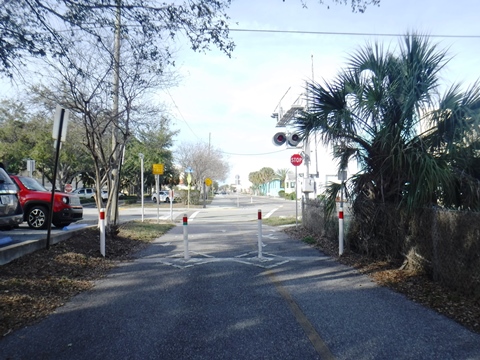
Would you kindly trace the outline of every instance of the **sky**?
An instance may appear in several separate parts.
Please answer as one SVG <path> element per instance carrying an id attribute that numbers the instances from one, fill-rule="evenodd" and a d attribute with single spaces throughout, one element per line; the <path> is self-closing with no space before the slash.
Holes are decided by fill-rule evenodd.
<path id="1" fill-rule="evenodd" d="M 432 40 L 447 51 L 452 60 L 441 74 L 445 85 L 458 81 L 466 86 L 480 78 L 480 27 L 478 21 L 480 0 L 381 0 L 380 6 L 369 6 L 365 13 L 352 13 L 349 5 L 335 5 L 329 0 L 324 0 L 329 6 L 319 4 L 316 0 L 307 0 L 307 8 L 302 7 L 302 0 L 234 0 L 229 11 L 231 36 L 237 47 L 230 58 L 216 49 L 205 54 L 192 52 L 186 44 L 179 43 L 176 61 L 182 80 L 178 86 L 159 93 L 157 100 L 167 102 L 176 127 L 180 132 L 176 139 L 177 143 L 207 142 L 223 152 L 231 170 L 225 183 L 233 184 L 238 174 L 243 186 L 248 186 L 248 174 L 267 166 L 276 170 L 285 168 L 294 169 L 290 162 L 290 157 L 301 150 L 275 146 L 272 142 L 273 135 L 280 130 L 271 116 L 281 108 L 285 111 L 302 95 L 306 81 L 320 81 L 332 79 L 344 65 L 348 55 L 368 43 L 377 42 L 393 47 L 398 44 L 399 36 L 383 36 L 384 34 L 403 35 L 410 31 L 435 36 Z M 318 169 L 320 179 L 338 172 L 328 149 L 319 144 L 317 151 L 318 165 L 312 164 L 314 172 Z M 253 30 L 322 32 L 323 34 L 259 32 Z M 299 173 L 305 170 L 299 167 Z M 250 31 L 233 31 L 239 29 Z"/>

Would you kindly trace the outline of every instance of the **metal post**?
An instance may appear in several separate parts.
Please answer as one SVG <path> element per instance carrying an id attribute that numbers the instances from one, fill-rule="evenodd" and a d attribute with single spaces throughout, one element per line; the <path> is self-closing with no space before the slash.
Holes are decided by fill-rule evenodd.
<path id="1" fill-rule="evenodd" d="M 184 214 L 183 219 L 183 231 L 184 249 L 184 259 L 186 260 L 190 259 L 188 247 L 188 221 L 187 214 Z"/>
<path id="2" fill-rule="evenodd" d="M 57 137 L 55 145 L 56 145 L 56 150 L 54 168 L 52 183 L 51 199 L 50 204 L 49 214 L 47 220 L 48 223 L 46 245 L 46 249 L 49 249 L 50 247 L 51 230 L 53 214 L 54 201 L 55 189 L 57 173 L 59 157 L 60 148 L 62 140 L 62 133 L 65 113 L 65 109 L 62 108 L 61 111 Z"/>
<path id="3" fill-rule="evenodd" d="M 262 213 L 260 208 L 258 211 L 258 258 L 262 259 Z"/>
<path id="4" fill-rule="evenodd" d="M 297 167 L 299 166 L 295 166 L 295 181 L 296 179 L 295 188 L 295 196 L 296 220 L 296 230 L 298 227 L 298 184 Z"/>
<path id="5" fill-rule="evenodd" d="M 343 253 L 344 249 L 344 224 L 343 203 L 343 194 L 344 178 L 344 174 L 342 170 L 341 174 L 342 178 L 341 183 L 341 196 L 340 200 L 339 219 L 339 255 L 340 257 Z"/>
<path id="6" fill-rule="evenodd" d="M 142 217 L 142 222 L 144 222 L 144 154 L 140 153 L 139 154 L 139 155 L 141 163 L 141 199 Z"/>
<path id="7" fill-rule="evenodd" d="M 99 217 L 100 227 L 99 225 L 100 231 L 100 251 L 102 256 L 105 257 L 105 208 L 101 208 L 100 210 Z"/>
<path id="8" fill-rule="evenodd" d="M 156 189 L 157 211 L 157 225 L 159 222 L 159 205 L 160 201 L 159 186 L 159 175 L 156 175 Z"/>
<path id="9" fill-rule="evenodd" d="M 206 208 L 206 189 L 205 178 L 203 181 L 203 208 Z"/>

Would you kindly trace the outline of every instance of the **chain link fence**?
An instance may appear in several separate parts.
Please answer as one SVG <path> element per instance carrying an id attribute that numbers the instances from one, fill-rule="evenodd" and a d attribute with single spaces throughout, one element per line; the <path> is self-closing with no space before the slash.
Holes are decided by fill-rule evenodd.
<path id="1" fill-rule="evenodd" d="M 449 287 L 465 294 L 480 297 L 480 213 L 463 211 L 450 211 L 438 208 L 421 209 L 413 216 L 406 216 L 400 213 L 397 207 L 378 205 L 372 213 L 372 218 L 368 221 L 355 221 L 347 203 L 344 207 L 345 221 L 345 234 L 346 246 L 352 250 L 374 257 L 397 258 L 402 257 L 407 260 L 408 267 L 428 273 L 437 281 Z M 326 217 L 325 202 L 319 199 L 303 199 L 302 204 L 302 226 L 312 233 L 330 240 L 335 244 L 338 240 L 338 212 Z"/>

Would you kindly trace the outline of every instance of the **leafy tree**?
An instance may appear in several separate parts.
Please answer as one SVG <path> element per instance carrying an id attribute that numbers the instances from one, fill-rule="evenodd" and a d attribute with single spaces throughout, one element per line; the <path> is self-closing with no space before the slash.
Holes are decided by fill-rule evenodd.
<path id="1" fill-rule="evenodd" d="M 162 115 L 158 121 L 151 120 L 149 127 L 145 127 L 141 126 L 138 130 L 136 135 L 127 144 L 125 154 L 125 159 L 122 171 L 122 188 L 133 186 L 136 190 L 136 194 L 140 193 L 140 162 L 138 154 L 144 154 L 144 180 L 148 188 L 154 188 L 155 180 L 152 170 L 152 165 L 160 163 L 164 165 L 165 172 L 161 179 L 161 185 L 168 185 L 172 187 L 179 183 L 179 174 L 174 165 L 172 150 L 174 136 L 178 135 L 178 130 L 172 130 L 170 119 Z M 152 115 L 157 115 L 159 111 L 152 111 Z"/>
<path id="2" fill-rule="evenodd" d="M 6 166 L 8 171 L 12 173 L 19 173 L 26 169 L 26 158 L 35 160 L 36 171 L 42 175 L 42 180 L 53 181 L 54 153 L 52 134 L 53 120 L 53 111 L 49 109 L 43 110 L 31 102 L 27 103 L 11 100 L 3 100 L 0 104 L 0 157 Z M 63 189 L 64 184 L 71 181 L 81 171 L 82 167 L 87 165 L 89 159 L 84 149 L 78 146 L 79 142 L 74 140 L 75 127 L 70 126 L 66 142 L 63 144 L 59 160 L 59 174 L 57 188 Z"/>
<path id="3" fill-rule="evenodd" d="M 277 171 L 275 173 L 276 178 L 280 180 L 280 186 L 281 188 L 285 188 L 285 181 L 290 171 L 288 168 L 285 168 L 281 169 L 277 169 Z"/>
<path id="4" fill-rule="evenodd" d="M 8 172 L 17 173 L 26 167 L 25 159 L 29 157 L 29 151 L 35 145 L 35 140 L 32 136 L 32 132 L 29 126 L 29 117 L 25 105 L 20 102 L 16 102 L 12 100 L 2 100 L 0 103 L 0 159 L 4 164 Z"/>
<path id="5" fill-rule="evenodd" d="M 262 184 L 262 180 L 258 171 L 253 172 L 249 173 L 248 178 L 249 180 L 252 184 L 252 188 L 255 193 L 259 191 L 260 189 L 260 185 Z"/>
<path id="6" fill-rule="evenodd" d="M 213 45 L 229 55 L 235 45 L 228 39 L 228 17 L 225 12 L 230 4 L 231 0 L 192 0 L 180 2 L 160 3 L 154 0 L 78 0 L 73 2 L 69 0 L 4 0 L 0 9 L 0 16 L 2 25 L 0 29 L 0 72 L 10 77 L 24 65 L 28 57 L 61 58 L 76 66 L 75 55 L 69 51 L 79 39 L 96 42 L 105 49 L 111 49 L 112 41 L 105 34 L 113 34 L 121 23 L 122 37 L 131 43 L 132 48 L 136 49 L 140 58 L 152 60 L 152 70 L 162 71 L 166 60 L 173 52 L 164 46 L 179 33 L 183 33 L 190 40 L 192 49 L 196 51 L 206 51 Z"/>
<path id="7" fill-rule="evenodd" d="M 276 178 L 275 172 L 272 168 L 268 167 L 262 167 L 259 172 L 259 176 L 263 184 L 271 183 L 270 182 Z"/>

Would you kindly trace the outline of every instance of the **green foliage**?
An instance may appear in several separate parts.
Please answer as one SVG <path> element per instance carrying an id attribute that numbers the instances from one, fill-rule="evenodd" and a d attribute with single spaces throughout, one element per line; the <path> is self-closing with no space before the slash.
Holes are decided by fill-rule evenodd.
<path id="1" fill-rule="evenodd" d="M 277 169 L 277 171 L 275 173 L 276 179 L 280 180 L 280 186 L 281 188 L 285 188 L 285 181 L 290 171 L 288 168 L 285 168 L 281 169 Z"/>
<path id="2" fill-rule="evenodd" d="M 347 185 L 352 197 L 360 202 L 367 201 L 395 204 L 408 210 L 440 203 L 446 206 L 480 208 L 480 193 L 473 190 L 479 186 L 473 167 L 478 161 L 465 161 L 465 158 L 478 159 L 476 152 L 464 150 L 478 148 L 479 141 L 476 129 L 480 118 L 480 85 L 476 84 L 463 94 L 456 86 L 443 99 L 438 97 L 439 73 L 448 60 L 445 51 L 439 50 L 426 39 L 417 35 L 407 35 L 400 44 L 400 49 L 397 54 L 385 49 L 379 44 L 365 46 L 350 57 L 348 66 L 330 85 L 309 84 L 309 96 L 312 101 L 311 113 L 305 113 L 296 125 L 306 134 L 318 132 L 324 141 L 334 147 L 334 155 L 339 161 L 340 167 L 344 167 L 354 156 L 362 169 L 349 179 Z M 422 134 L 418 130 L 430 125 Z M 466 192 L 468 196 L 457 196 Z"/>
<path id="3" fill-rule="evenodd" d="M 129 222 L 121 225 L 120 229 L 122 236 L 130 237 L 138 241 L 150 242 L 155 239 L 167 232 L 176 225 L 172 224 L 161 224 L 145 222 L 139 222 L 135 221 L 133 222 Z"/>
<path id="4" fill-rule="evenodd" d="M 306 236 L 306 237 L 302 239 L 302 241 L 310 245 L 312 245 L 316 243 L 316 240 L 311 236 Z"/>
<path id="5" fill-rule="evenodd" d="M 213 45 L 229 56 L 235 46 L 228 38 L 228 17 L 225 12 L 231 4 L 229 0 L 222 1 L 196 0 L 168 4 L 150 0 L 79 0 L 74 2 L 67 0 L 47 0 L 31 2 L 25 0 L 3 1 L 0 11 L 2 21 L 2 46 L 0 50 L 0 72 L 13 77 L 14 70 L 18 71 L 30 56 L 55 58 L 69 61 L 71 68 L 77 65 L 74 59 L 67 55 L 74 44 L 83 41 L 87 43 L 101 42 L 105 48 L 111 48 L 111 37 L 104 34 L 114 34 L 117 14 L 121 14 L 123 24 L 129 24 L 121 30 L 132 47 L 137 49 L 137 54 L 150 62 L 149 71 L 159 73 L 164 72 L 164 64 L 171 61 L 172 52 L 168 48 L 168 39 L 177 37 L 177 32 L 184 31 L 194 51 L 206 51 Z M 92 28 L 91 24 L 102 24 Z M 80 71 L 79 75 L 86 74 Z"/>
<path id="6" fill-rule="evenodd" d="M 190 205 L 199 205 L 202 199 L 201 200 L 200 192 L 199 190 L 195 190 L 191 189 L 190 192 L 190 198 L 188 198 L 188 190 L 184 189 L 180 190 L 176 190 L 176 199 L 178 195 L 178 197 L 181 202 L 186 205 L 189 202 Z"/>
<path id="7" fill-rule="evenodd" d="M 285 191 L 284 190 L 280 190 L 278 193 L 278 196 L 282 198 L 286 197 L 285 196 Z"/>
<path id="8" fill-rule="evenodd" d="M 261 221 L 266 225 L 273 226 L 278 226 L 295 224 L 297 221 L 295 217 L 287 217 L 282 216 L 278 217 L 270 217 Z"/>
<path id="9" fill-rule="evenodd" d="M 351 158 L 356 158 L 361 170 L 348 179 L 343 190 L 347 198 L 352 199 L 352 208 L 358 230 L 357 239 L 364 252 L 377 256 L 399 254 L 403 246 L 394 234 L 402 234 L 402 230 L 395 225 L 395 216 L 389 213 L 392 208 L 407 219 L 414 214 L 416 209 L 436 205 L 466 209 L 480 210 L 480 174 L 478 170 L 480 142 L 478 127 L 480 123 L 480 83 L 476 83 L 463 93 L 456 84 L 443 96 L 439 95 L 440 77 L 439 73 L 447 62 L 446 51 L 438 49 L 428 38 L 413 34 L 404 36 L 397 51 L 386 50 L 378 43 L 363 47 L 350 56 L 347 67 L 331 82 L 323 84 L 312 83 L 308 85 L 310 108 L 296 123 L 303 135 L 319 134 L 323 141 L 334 148 L 333 156 L 338 160 L 340 170 L 345 168 Z M 327 193 L 327 213 L 333 210 L 342 185 L 330 184 Z"/>

